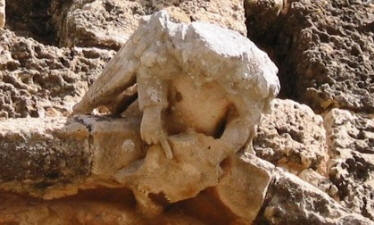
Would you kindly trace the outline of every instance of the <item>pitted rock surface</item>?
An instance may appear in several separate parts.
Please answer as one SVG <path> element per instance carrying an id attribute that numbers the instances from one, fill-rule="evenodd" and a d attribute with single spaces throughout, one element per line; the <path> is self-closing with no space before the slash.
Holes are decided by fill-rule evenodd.
<path id="1" fill-rule="evenodd" d="M 131 34 L 135 31 L 138 25 L 138 20 L 143 16 L 148 15 L 165 8 L 177 22 L 192 22 L 198 20 L 218 24 L 246 34 L 245 20 L 243 2 L 239 0 L 230 1 L 210 0 L 212 1 L 196 0 L 189 1 L 175 0 L 171 1 L 157 0 L 150 1 L 146 0 L 127 1 L 101 0 L 97 0 L 91 1 L 86 0 L 75 2 L 67 6 L 68 9 L 65 17 L 62 17 L 60 23 L 56 23 L 60 46 L 72 46 L 95 47 L 106 48 L 118 50 L 127 40 Z"/>
<path id="2" fill-rule="evenodd" d="M 72 107 L 80 98 L 87 88 L 101 71 L 106 62 L 112 57 L 115 51 L 110 51 L 91 48 L 77 48 L 69 49 L 43 45 L 29 38 L 20 37 L 8 30 L 0 30 L 0 118 L 42 117 L 45 116 L 66 115 L 71 111 Z"/>
<path id="3" fill-rule="evenodd" d="M 18 123 L 17 119 L 9 119 L 5 122 L 0 122 L 0 170 L 2 171 L 0 175 L 0 185 L 2 190 L 13 189 L 14 192 L 27 193 L 37 196 L 42 195 L 48 188 L 64 184 L 73 183 L 83 177 L 88 176 L 91 172 L 91 153 L 89 150 L 89 143 L 83 140 L 88 137 L 88 132 L 83 125 L 78 129 L 72 129 L 67 133 L 64 129 L 66 118 L 60 117 L 51 117 L 43 120 L 36 118 L 32 118 L 24 119 L 22 123 Z"/>
<path id="4" fill-rule="evenodd" d="M 272 53 L 280 69 L 280 77 L 284 96 L 292 98 L 307 104 L 317 111 L 323 111 L 333 108 L 343 108 L 358 111 L 374 112 L 374 69 L 373 65 L 374 57 L 374 5 L 373 1 L 359 0 L 352 1 L 338 0 L 325 0 L 319 1 L 301 0 L 285 1 L 280 13 L 277 9 L 278 0 L 262 0 L 254 1 L 248 0 L 246 6 L 249 37 Z"/>
<path id="5" fill-rule="evenodd" d="M 257 224 L 284 225 L 282 224 L 293 225 L 307 224 L 314 225 L 330 225 L 337 224 L 346 225 L 350 224 L 361 225 L 373 225 L 372 221 L 358 214 L 355 214 L 343 207 L 331 198 L 325 193 L 309 184 L 304 182 L 295 176 L 287 173 L 280 169 L 276 169 L 274 173 L 274 179 L 268 190 L 266 203 L 264 205 L 262 212 L 258 217 Z"/>
<path id="6" fill-rule="evenodd" d="M 275 99 L 272 104 L 272 112 L 263 116 L 257 131 L 257 135 L 254 141 L 254 148 L 258 156 L 276 165 L 287 169 L 291 172 L 297 174 L 306 169 L 312 169 L 322 174 L 326 174 L 326 164 L 328 159 L 326 142 L 325 130 L 323 126 L 323 120 L 321 116 L 315 114 L 308 106 L 289 100 Z"/>
<path id="7" fill-rule="evenodd" d="M 334 109 L 325 116 L 325 126 L 327 130 L 327 135 L 329 148 L 330 162 L 330 168 L 329 175 L 330 179 L 338 188 L 338 195 L 343 205 L 371 219 L 374 219 L 374 184 L 373 180 L 374 172 L 374 119 L 372 115 L 351 113 L 345 110 Z"/>
<path id="8" fill-rule="evenodd" d="M 70 113 L 71 107 L 78 101 L 82 94 L 102 70 L 104 65 L 115 54 L 111 49 L 118 50 L 136 28 L 141 16 L 147 15 L 166 7 L 176 21 L 192 22 L 198 19 L 209 22 L 214 22 L 239 31 L 243 34 L 247 32 L 244 23 L 244 9 L 241 1 L 150 1 L 114 1 L 108 0 L 86 1 L 60 1 L 56 0 L 44 1 L 35 1 L 13 0 L 7 2 L 7 9 L 5 13 L 5 4 L 0 3 L 0 17 L 7 15 L 6 30 L 0 30 L 1 53 L 0 64 L 1 71 L 0 76 L 0 117 L 4 118 L 35 117 L 42 117 L 46 115 L 66 115 Z M 44 44 L 69 47 L 69 49 L 52 47 Z"/>

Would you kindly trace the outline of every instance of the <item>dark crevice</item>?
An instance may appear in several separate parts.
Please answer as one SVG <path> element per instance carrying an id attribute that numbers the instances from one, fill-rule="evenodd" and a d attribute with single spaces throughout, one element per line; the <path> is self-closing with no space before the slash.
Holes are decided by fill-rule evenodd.
<path id="1" fill-rule="evenodd" d="M 124 99 L 123 104 L 122 103 L 118 109 L 117 108 L 117 113 L 121 113 L 125 111 L 126 111 L 126 109 L 138 99 L 138 95 L 137 93 L 133 95 L 125 96 L 128 98 Z"/>
<path id="2" fill-rule="evenodd" d="M 372 98 L 373 91 L 370 87 L 370 77 L 366 74 L 371 74 L 373 66 L 361 57 L 366 54 L 372 40 L 370 35 L 374 27 L 374 23 L 368 16 L 370 12 L 364 2 L 354 5 L 340 5 L 341 1 L 327 1 L 326 4 L 319 1 L 312 1 L 307 3 L 297 0 L 287 0 L 288 4 L 282 12 L 276 12 L 275 1 L 244 1 L 246 10 L 246 22 L 248 33 L 248 38 L 255 42 L 260 48 L 266 52 L 279 68 L 278 76 L 281 84 L 280 98 L 288 98 L 308 105 L 317 113 L 322 113 L 334 108 L 347 109 L 356 112 L 365 112 L 370 113 L 374 112 L 374 102 Z M 327 21 L 335 21 L 333 24 Z"/>
<path id="3" fill-rule="evenodd" d="M 303 143 L 303 136 L 302 134 L 297 132 L 297 131 L 290 129 L 289 129 L 286 127 L 275 127 L 275 130 L 276 128 L 278 134 L 282 136 L 283 135 L 287 134 L 290 135 L 291 138 L 295 141 L 301 143 Z"/>
<path id="4" fill-rule="evenodd" d="M 270 12 L 264 11 L 264 6 L 260 5 L 257 7 L 251 7 L 252 11 L 250 12 L 246 11 L 246 22 L 248 33 L 248 38 L 254 42 L 259 48 L 268 53 L 269 56 L 279 69 L 278 75 L 281 85 L 281 91 L 278 97 L 283 98 L 297 99 L 296 85 L 298 77 L 294 73 L 294 68 L 292 68 L 292 62 L 290 62 L 289 52 L 292 47 L 294 40 L 292 33 L 287 31 L 284 26 L 286 23 L 287 18 L 285 14 L 280 14 L 276 17 Z M 248 3 L 250 1 L 244 1 L 245 8 L 249 9 Z M 267 17 L 267 21 L 263 20 Z"/>
<path id="5" fill-rule="evenodd" d="M 162 206 L 164 208 L 169 208 L 167 207 L 171 204 L 170 203 L 165 196 L 165 194 L 163 193 L 156 194 L 150 193 L 148 196 L 152 201 L 158 205 Z"/>
<path id="6" fill-rule="evenodd" d="M 221 138 L 225 130 L 227 125 L 229 122 L 230 118 L 234 118 L 238 116 L 238 113 L 234 106 L 231 105 L 223 117 L 216 126 L 215 132 L 213 135 L 214 138 L 217 139 Z"/>
<path id="7" fill-rule="evenodd" d="M 49 11 L 51 0 L 6 0 L 6 8 L 7 28 L 15 32 L 17 35 L 32 38 L 44 44 L 54 45 L 56 38 L 56 33 L 54 27 L 51 23 L 51 18 L 52 16 Z"/>
<path id="8" fill-rule="evenodd" d="M 223 134 L 226 127 L 227 121 L 226 119 L 222 119 L 219 123 L 216 129 L 216 131 L 214 135 L 214 138 L 219 139 Z"/>
<path id="9" fill-rule="evenodd" d="M 6 28 L 16 33 L 16 35 L 34 39 L 42 44 L 58 46 L 58 30 L 57 28 L 62 20 L 64 11 L 63 8 L 70 4 L 71 0 L 66 1 L 52 0 L 6 0 Z"/>

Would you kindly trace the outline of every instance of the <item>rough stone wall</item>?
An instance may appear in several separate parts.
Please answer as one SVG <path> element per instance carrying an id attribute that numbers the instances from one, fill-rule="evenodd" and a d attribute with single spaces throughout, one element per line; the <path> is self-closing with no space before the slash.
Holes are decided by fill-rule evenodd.
<path id="1" fill-rule="evenodd" d="M 327 155 L 326 136 L 322 117 L 314 113 L 309 107 L 290 100 L 284 100 L 276 99 L 273 103 L 272 111 L 270 114 L 263 116 L 262 120 L 258 128 L 257 135 L 254 141 L 254 148 L 258 156 L 269 161 L 278 166 L 284 167 L 296 174 L 298 174 L 304 170 L 308 169 L 312 169 L 322 174 L 326 174 L 328 156 Z"/>
<path id="2" fill-rule="evenodd" d="M 0 30 L 0 46 L 1 52 L 0 69 L 0 117 L 4 118 L 37 117 L 60 115 L 66 115 L 70 112 L 72 107 L 78 100 L 90 84 L 101 71 L 106 62 L 110 59 L 114 52 L 105 50 L 75 48 L 69 49 L 43 45 L 32 39 L 21 37 L 8 30 Z"/>
<path id="3" fill-rule="evenodd" d="M 247 20 L 248 36 L 270 53 L 280 69 L 279 75 L 281 80 L 283 97 L 291 98 L 309 105 L 314 111 L 323 115 L 323 123 L 320 127 L 326 134 L 322 135 L 327 149 L 327 173 L 322 176 L 309 169 L 297 174 L 303 179 L 317 186 L 339 201 L 345 206 L 372 219 L 373 206 L 371 177 L 372 165 L 372 138 L 371 132 L 374 92 L 372 79 L 374 75 L 373 59 L 374 45 L 374 1 L 343 1 L 339 0 L 323 1 L 294 0 L 288 1 L 262 0 L 253 1 L 247 0 L 245 4 Z M 269 150 L 268 146 L 273 146 L 278 136 L 264 142 L 261 138 L 274 132 L 263 132 L 268 128 L 267 124 L 269 120 L 266 116 L 264 122 L 259 129 L 259 142 L 255 142 L 255 147 Z M 285 152 L 288 141 L 276 141 L 278 151 L 266 151 L 265 157 L 269 158 L 279 164 L 279 152 Z M 302 126 L 292 132 L 294 126 L 293 119 L 289 119 L 287 134 L 292 138 L 292 133 L 305 135 L 300 129 L 310 130 L 312 126 L 310 122 L 307 128 Z M 278 127 L 282 126 L 279 113 L 275 111 L 270 120 L 276 118 L 269 127 Z M 293 114 L 291 110 L 287 110 L 287 118 L 294 118 Z M 302 121 L 307 122 L 309 117 L 302 116 Z M 315 144 L 308 144 L 311 148 Z M 303 123 L 297 122 L 297 126 Z M 305 132 L 312 135 L 313 132 Z"/>
<path id="4" fill-rule="evenodd" d="M 33 1 L 12 0 L 7 2 L 7 20 L 6 29 L 0 31 L 0 49 L 1 53 L 0 68 L 0 118 L 41 117 L 45 115 L 66 115 L 70 113 L 72 106 L 77 102 L 93 81 L 101 72 L 104 66 L 114 54 L 127 39 L 137 26 L 139 18 L 166 7 L 176 20 L 187 22 L 199 19 L 208 22 L 215 22 L 246 34 L 245 22 L 243 3 L 239 1 L 177 1 L 173 2 L 165 1 L 112 1 L 108 0 L 86 1 L 59 1 L 55 0 Z M 0 11 L 4 8 L 4 4 L 0 3 Z"/>
<path id="5" fill-rule="evenodd" d="M 128 140 L 139 140 L 139 121 L 132 117 L 119 119 L 86 116 L 81 116 L 68 120 L 57 118 L 35 119 L 37 118 L 15 119 L 0 122 L 0 137 L 2 141 L 1 149 L 11 151 L 16 154 L 1 154 L 0 199 L 2 203 L 0 207 L 0 224 L 69 224 L 73 221 L 77 224 L 162 224 L 223 224 L 251 224 L 247 221 L 255 219 L 254 224 L 298 224 L 302 223 L 315 224 L 373 224 L 369 220 L 340 204 L 323 191 L 284 170 L 254 156 L 230 157 L 220 164 L 218 168 L 214 168 L 215 151 L 208 151 L 198 154 L 191 154 L 191 146 L 186 145 L 186 137 L 173 137 L 173 145 L 184 145 L 175 155 L 180 161 L 166 160 L 160 148 L 153 148 L 144 161 L 137 161 L 145 157 L 140 142 L 136 142 L 131 145 Z M 216 184 L 185 200 L 173 202 L 160 195 L 152 195 L 153 201 L 164 204 L 165 210 L 161 214 L 148 218 L 138 210 L 138 200 L 135 192 L 131 190 L 133 182 L 143 181 L 139 184 L 142 188 L 148 182 L 148 188 L 157 189 L 161 187 L 170 188 L 170 182 L 175 190 L 174 197 L 187 196 L 198 186 Z M 136 164 L 143 163 L 147 164 L 133 180 L 126 180 L 126 174 L 132 173 L 128 169 L 122 170 L 129 165 L 136 171 Z M 210 149 L 216 150 L 225 145 L 219 142 Z M 210 178 L 199 181 L 200 174 Z M 18 196 L 5 191 L 15 192 L 23 195 Z M 201 144 L 213 143 L 206 139 Z M 25 162 L 21 166 L 17 161 Z"/>
<path id="6" fill-rule="evenodd" d="M 373 184 L 374 166 L 374 158 L 373 154 L 374 148 L 374 120 L 372 115 L 359 114 L 350 112 L 346 110 L 334 109 L 325 116 L 325 126 L 327 131 L 327 135 L 329 147 L 330 163 L 330 168 L 329 177 L 334 184 L 338 187 L 338 195 L 344 206 L 362 214 L 370 219 L 374 219 L 374 198 L 373 194 L 374 188 Z"/>
<path id="7" fill-rule="evenodd" d="M 181 22 L 189 22 L 198 20 L 215 23 L 238 31 L 243 34 L 246 34 L 246 28 L 244 24 L 245 18 L 244 13 L 243 2 L 239 0 L 229 1 L 221 1 L 217 0 L 207 1 L 196 0 L 188 1 L 177 0 L 169 1 L 160 0 L 148 1 L 141 0 L 137 1 L 124 1 L 102 0 L 89 1 L 85 0 L 70 5 L 63 20 L 58 22 L 59 26 L 57 27 L 60 46 L 76 46 L 108 48 L 118 50 L 121 45 L 124 44 L 129 37 L 137 27 L 139 18 L 142 16 L 149 15 L 159 10 L 164 9 L 168 10 L 175 20 Z"/>
<path id="8" fill-rule="evenodd" d="M 319 112 L 337 107 L 357 111 L 374 112 L 374 99 L 373 78 L 374 74 L 373 61 L 374 42 L 373 38 L 374 30 L 374 9 L 372 1 L 360 0 L 355 1 L 333 0 L 312 1 L 308 0 L 291 0 L 285 1 L 280 5 L 274 3 L 283 1 L 261 0 L 254 1 L 248 0 L 246 4 L 248 32 L 250 38 L 272 53 L 280 69 L 280 76 L 284 96 L 306 103 Z"/>

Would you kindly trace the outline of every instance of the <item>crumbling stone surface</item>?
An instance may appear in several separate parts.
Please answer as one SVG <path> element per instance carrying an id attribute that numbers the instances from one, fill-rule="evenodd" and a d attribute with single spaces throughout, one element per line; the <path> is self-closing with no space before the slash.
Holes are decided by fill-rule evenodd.
<path id="1" fill-rule="evenodd" d="M 322 175 L 312 169 L 307 169 L 302 171 L 302 172 L 298 174 L 298 177 L 312 185 L 318 188 L 322 191 L 326 193 L 331 197 L 337 201 L 341 201 L 340 200 L 338 193 L 339 191 L 337 186 L 331 181 L 327 175 Z"/>
<path id="2" fill-rule="evenodd" d="M 213 187 L 204 190 L 194 197 L 172 203 L 164 199 L 163 195 L 153 195 L 153 200 L 166 206 L 167 210 L 149 219 L 139 210 L 138 200 L 135 192 L 131 191 L 134 181 L 132 173 L 138 170 L 137 181 L 144 179 L 140 187 L 144 187 L 145 181 L 150 181 L 147 186 L 154 190 L 169 187 L 163 178 L 154 176 L 164 169 L 173 173 L 174 180 L 168 180 L 172 184 L 174 194 L 178 190 L 184 190 L 187 186 L 177 186 L 178 181 L 185 182 L 186 176 L 174 176 L 179 166 L 187 171 L 181 172 L 191 175 L 205 173 L 206 169 L 196 170 L 198 165 L 210 165 L 200 161 L 203 159 L 211 161 L 215 158 L 206 151 L 207 157 L 201 152 L 197 154 L 201 159 L 191 164 L 186 160 L 182 163 L 166 159 L 161 150 L 156 148 L 145 161 L 138 161 L 143 158 L 145 153 L 136 142 L 140 137 L 136 136 L 139 118 L 115 119 L 81 116 L 66 122 L 66 118 L 36 119 L 19 119 L 0 122 L 0 130 L 3 140 L 12 140 L 19 134 L 25 133 L 24 140 L 17 142 L 17 146 L 22 146 L 27 142 L 32 148 L 37 145 L 29 141 L 34 140 L 41 146 L 35 154 L 43 155 L 50 151 L 51 137 L 55 140 L 64 140 L 62 145 L 55 144 L 62 153 L 76 152 L 67 159 L 74 161 L 81 158 L 92 159 L 90 163 L 80 161 L 80 166 L 85 165 L 89 172 L 75 180 L 71 179 L 60 180 L 59 178 L 39 175 L 38 181 L 56 181 L 47 188 L 32 185 L 34 179 L 20 178 L 12 184 L 1 182 L 1 190 L 30 194 L 48 199 L 59 197 L 54 200 L 43 200 L 17 196 L 13 194 L 1 192 L 0 223 L 53 224 L 64 224 L 73 221 L 77 224 L 116 224 L 160 224 L 168 222 L 172 224 L 246 224 L 256 216 L 255 224 L 340 224 L 344 225 L 357 224 L 373 224 L 373 222 L 357 214 L 353 213 L 323 192 L 298 178 L 252 155 L 234 156 L 222 162 L 214 173 L 218 172 L 221 174 Z M 63 174 L 65 161 L 59 168 L 50 167 L 56 172 Z M 19 166 L 18 162 L 10 159 L 7 165 Z M 30 165 L 41 162 L 36 158 L 31 158 Z M 175 155 L 181 159 L 181 154 L 193 155 L 181 151 Z M 29 152 L 26 148 L 14 149 L 14 151 Z M 213 173 L 208 173 L 201 177 L 205 181 L 205 175 L 214 178 Z M 7 124 L 11 122 L 15 125 L 12 130 Z M 6 175 L 6 171 L 1 168 L 1 176 Z M 26 183 L 24 191 L 18 188 Z M 39 192 L 32 191 L 39 187 Z M 206 138 L 206 143 L 212 142 Z M 194 187 L 189 182 L 189 188 Z M 142 163 L 147 166 L 142 168 Z M 129 141 L 135 141 L 133 145 Z"/>
<path id="3" fill-rule="evenodd" d="M 342 204 L 346 207 L 351 209 L 371 219 L 374 219 L 374 185 L 373 181 L 374 171 L 374 158 L 373 154 L 374 148 L 374 119 L 372 115 L 360 114 L 353 113 L 345 110 L 334 109 L 325 116 L 325 126 L 327 130 L 327 134 L 329 147 L 330 163 L 330 170 L 329 175 L 330 179 L 338 188 L 338 195 Z"/>
<path id="4" fill-rule="evenodd" d="M 323 120 L 321 116 L 315 114 L 308 106 L 289 100 L 275 99 L 272 104 L 272 110 L 270 114 L 263 115 L 262 119 L 257 130 L 257 135 L 253 143 L 257 156 L 271 162 L 275 165 L 285 168 L 291 172 L 297 174 L 306 169 L 312 169 L 322 174 L 326 174 L 326 165 L 328 158 L 326 142 L 325 130 L 323 126 Z"/>
<path id="5" fill-rule="evenodd" d="M 188 1 L 178 2 L 146 1 L 142 2 L 126 1 L 35 1 L 13 0 L 7 2 L 7 26 L 9 30 L 1 31 L 1 72 L 0 79 L 3 83 L 0 89 L 0 117 L 15 118 L 30 116 L 35 117 L 52 114 L 68 114 L 71 107 L 102 70 L 105 63 L 113 56 L 114 52 L 106 49 L 118 49 L 127 39 L 137 27 L 139 18 L 144 15 L 148 15 L 161 8 L 167 7 L 177 20 L 187 22 L 198 18 L 203 20 L 217 23 L 237 30 L 244 34 L 246 33 L 244 22 L 244 11 L 241 1 Z M 48 44 L 72 47 L 70 49 L 50 47 L 42 44 Z M 22 37 L 30 37 L 40 42 L 29 39 Z M 100 48 L 85 48 L 87 46 Z M 83 48 L 75 48 L 79 45 Z"/>
<path id="6" fill-rule="evenodd" d="M 168 1 L 161 0 L 149 1 L 140 0 L 132 1 L 95 0 L 93 1 L 83 0 L 85 1 L 76 1 L 69 5 L 67 11 L 66 16 L 61 18 L 62 19 L 57 28 L 60 46 L 78 46 L 108 48 L 118 50 L 127 40 L 137 27 L 140 17 L 151 14 L 162 9 L 167 9 L 175 20 L 181 22 L 190 22 L 199 20 L 219 24 L 246 34 L 245 20 L 243 2 L 239 0 L 229 1 L 214 0 L 210 1 L 197 0 L 187 1 L 178 0 Z"/>
<path id="7" fill-rule="evenodd" d="M 346 209 L 336 202 L 325 193 L 310 184 L 303 182 L 299 178 L 280 169 L 276 169 L 274 172 L 274 179 L 267 194 L 267 200 L 262 211 L 257 220 L 257 224 L 284 225 L 282 224 L 293 225 L 305 224 L 316 225 L 350 224 L 365 225 L 373 224 L 373 222 L 366 218 L 358 214 L 355 214 Z"/>
<path id="8" fill-rule="evenodd" d="M 2 189 L 46 199 L 61 197 L 77 193 L 80 186 L 89 183 L 86 179 L 97 180 L 102 178 L 109 180 L 107 185 L 112 182 L 114 174 L 128 164 L 144 155 L 138 133 L 139 122 L 135 119 L 108 121 L 104 118 L 99 119 L 92 117 L 68 119 L 59 117 L 47 117 L 43 119 L 38 118 L 10 119 L 0 122 L 0 147 L 1 151 L 0 158 L 0 188 Z M 92 181 L 92 187 L 99 185 Z"/>
<path id="9" fill-rule="evenodd" d="M 12 32 L 8 30 L 0 30 L 0 118 L 40 117 L 58 115 L 66 115 L 70 112 L 72 107 L 80 98 L 89 85 L 102 70 L 103 66 L 111 57 L 114 53 L 114 51 L 101 50 L 93 48 L 87 49 L 84 48 L 62 49 L 50 46 L 46 46 L 31 39 L 17 36 Z"/>
<path id="10" fill-rule="evenodd" d="M 284 1 L 280 14 L 277 6 L 279 1 L 273 0 L 257 0 L 246 4 L 248 32 L 250 38 L 271 52 L 280 70 L 280 77 L 284 95 L 305 103 L 319 111 L 323 111 L 333 107 L 349 109 L 356 111 L 374 112 L 374 70 L 373 65 L 374 53 L 374 2 L 364 0 L 351 1 L 339 0 L 324 0 L 320 1 L 300 0 Z"/>
<path id="11" fill-rule="evenodd" d="M 42 199 L 50 199 L 63 198 L 60 200 L 46 201 L 34 200 L 33 207 L 22 206 L 24 201 L 2 202 L 6 210 L 0 212 L 0 221 L 18 221 L 27 220 L 31 222 L 41 219 L 59 219 L 79 217 L 82 213 L 90 215 L 105 207 L 106 201 L 96 202 L 93 196 L 87 199 L 88 209 L 82 206 L 86 205 L 80 201 L 79 190 L 94 189 L 100 197 L 103 186 L 111 196 L 128 194 L 121 204 L 129 204 L 130 212 L 145 215 L 142 206 L 154 207 L 161 212 L 152 215 L 157 217 L 163 211 L 162 207 L 171 208 L 179 208 L 182 201 L 190 201 L 196 197 L 205 198 L 199 194 L 207 189 L 217 187 L 213 192 L 205 193 L 218 203 L 213 207 L 222 207 L 227 215 L 227 221 L 240 221 L 244 224 L 250 224 L 255 218 L 263 203 L 267 188 L 271 181 L 273 166 L 253 156 L 249 158 L 240 158 L 234 155 L 221 165 L 226 145 L 221 141 L 199 134 L 179 135 L 171 138 L 171 142 L 174 147 L 176 160 L 167 159 L 159 146 L 154 146 L 146 152 L 139 135 L 139 116 L 125 119 L 115 119 L 87 116 L 75 117 L 68 121 L 64 118 L 32 119 L 11 119 L 0 123 L 1 144 L 0 167 L 0 190 L 30 195 Z M 104 220 L 121 215 L 119 210 L 109 213 L 111 207 L 110 203 L 105 211 L 109 214 L 100 218 Z M 67 206 L 75 201 L 80 202 L 77 211 L 69 213 L 73 209 Z M 243 177 L 256 177 L 243 183 Z M 80 218 L 90 224 L 90 218 Z M 230 191 L 234 189 L 238 190 L 234 196 Z M 199 218 L 203 211 L 193 216 Z M 63 211 L 58 213 L 53 212 L 59 208 Z M 110 190 L 110 188 L 122 189 L 120 191 Z M 123 210 L 124 215 L 129 212 Z M 26 162 L 20 165 L 19 161 Z M 44 213 L 38 213 L 40 209 Z"/>
<path id="12" fill-rule="evenodd" d="M 264 201 L 265 196 L 268 190 L 268 188 L 273 179 L 273 171 L 275 167 L 268 162 L 260 159 L 252 155 L 244 155 L 239 158 L 235 156 L 225 160 L 223 167 L 225 175 L 222 178 L 215 189 L 217 196 L 223 204 L 229 208 L 235 215 L 239 215 L 240 219 L 236 220 L 237 224 L 246 224 L 247 221 L 251 221 L 256 218 Z"/>
<path id="13" fill-rule="evenodd" d="M 0 147 L 1 151 L 0 162 L 0 169 L 2 172 L 0 175 L 1 186 L 5 187 L 5 189 L 13 183 L 20 184 L 15 186 L 18 192 L 22 192 L 22 189 L 33 189 L 37 192 L 41 192 L 51 186 L 58 184 L 72 182 L 82 176 L 86 176 L 90 174 L 90 163 L 91 159 L 87 141 L 83 141 L 87 138 L 87 131 L 82 133 L 79 129 L 70 132 L 69 135 L 60 135 L 58 130 L 63 128 L 66 122 L 65 118 L 46 118 L 45 120 L 37 119 L 27 119 L 20 121 L 10 119 L 0 123 Z"/>
<path id="14" fill-rule="evenodd" d="M 138 26 L 138 20 L 143 16 L 149 15 L 162 9 L 167 9 L 173 16 L 176 21 L 183 22 L 190 22 L 199 20 L 219 24 L 246 34 L 245 17 L 243 3 L 241 0 L 228 1 L 221 1 L 217 0 L 209 1 L 198 0 L 188 1 L 177 0 L 171 1 L 156 0 L 152 1 L 140 0 L 133 1 L 129 0 L 124 1 L 104 0 L 63 1 L 59 0 L 46 0 L 42 1 L 32 0 L 9 0 L 7 8 L 7 16 L 9 20 L 8 28 L 14 31 L 19 35 L 33 38 L 43 43 L 68 47 L 80 46 L 81 47 L 94 47 L 118 50 L 126 41 Z"/>
<path id="15" fill-rule="evenodd" d="M 68 5 L 67 8 L 66 15 L 60 18 L 57 29 L 60 45 L 69 47 L 76 46 L 107 48 L 115 49 L 117 50 L 125 43 L 128 38 L 136 28 L 140 17 L 149 14 L 150 10 L 145 9 L 141 3 L 137 1 L 122 1 L 102 0 L 86 1 L 76 1 Z"/>

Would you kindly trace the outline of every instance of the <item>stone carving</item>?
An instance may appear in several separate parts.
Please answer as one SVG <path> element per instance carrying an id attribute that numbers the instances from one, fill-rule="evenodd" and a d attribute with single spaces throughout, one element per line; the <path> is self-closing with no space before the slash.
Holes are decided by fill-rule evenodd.
<path id="1" fill-rule="evenodd" d="M 160 144 L 164 150 L 167 158 L 172 158 L 172 150 L 167 139 L 169 135 L 184 133 L 192 131 L 219 138 L 234 152 L 238 150 L 251 140 L 254 134 L 254 127 L 259 121 L 262 112 L 268 108 L 270 102 L 277 94 L 279 90 L 279 82 L 276 75 L 277 69 L 266 54 L 260 50 L 250 41 L 238 33 L 214 25 L 197 22 L 189 25 L 174 23 L 170 21 L 166 11 L 162 11 L 142 20 L 139 27 L 125 45 L 109 63 L 102 74 L 90 88 L 79 104 L 74 107 L 74 113 L 90 113 L 95 107 L 106 106 L 113 114 L 117 114 L 124 110 L 130 98 L 129 87 L 137 83 L 138 100 L 140 109 L 143 113 L 140 132 L 143 140 L 149 144 Z"/>
<path id="2" fill-rule="evenodd" d="M 270 101 L 279 93 L 279 82 L 276 75 L 277 69 L 266 54 L 260 50 L 250 41 L 236 32 L 206 23 L 179 24 L 171 22 L 166 11 L 161 11 L 141 21 L 140 26 L 125 45 L 109 63 L 102 74 L 90 88 L 81 101 L 74 108 L 74 113 L 89 113 L 97 107 L 104 106 L 113 114 L 120 114 L 128 107 L 137 89 L 138 105 L 142 115 L 140 126 L 140 138 L 149 145 L 145 159 L 133 163 L 116 172 L 114 179 L 130 188 L 134 194 L 142 214 L 149 216 L 158 215 L 164 208 L 159 204 L 151 197 L 161 195 L 169 204 L 192 198 L 207 188 L 217 186 L 225 170 L 219 165 L 241 149 L 250 151 L 252 138 L 255 134 L 255 126 L 259 121 L 262 113 L 270 107 Z M 228 197 L 230 184 L 218 190 L 225 196 L 221 197 L 235 212 L 235 198 Z M 247 215 L 244 221 L 252 221 L 255 217 L 243 210 L 238 215 Z M 258 203 L 263 201 L 264 194 L 256 192 L 261 198 L 247 197 Z M 270 180 L 268 176 L 264 176 L 262 183 L 266 186 Z M 259 203 L 253 207 L 259 209 Z M 234 179 L 230 174 L 228 180 Z"/>

